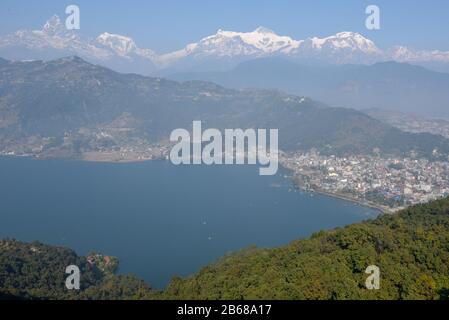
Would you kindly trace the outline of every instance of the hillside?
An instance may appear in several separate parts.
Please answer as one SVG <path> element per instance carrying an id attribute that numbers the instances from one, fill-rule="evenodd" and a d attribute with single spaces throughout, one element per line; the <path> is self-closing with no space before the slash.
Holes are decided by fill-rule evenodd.
<path id="1" fill-rule="evenodd" d="M 101 265 L 88 262 L 88 258 L 77 255 L 74 251 L 67 248 L 47 246 L 37 242 L 27 244 L 12 240 L 0 240 L 0 299 L 104 299 L 137 299 L 142 298 L 149 294 L 150 288 L 142 281 L 132 277 L 115 275 L 110 270 L 102 270 Z M 67 276 L 64 272 L 68 265 L 75 265 L 80 268 L 81 276 L 81 290 L 66 290 L 65 285 L 65 280 Z"/>
<path id="2" fill-rule="evenodd" d="M 368 109 L 363 111 L 365 113 L 371 117 L 393 126 L 403 131 L 408 132 L 420 133 L 425 132 L 437 135 L 441 135 L 444 137 L 449 138 L 449 121 L 441 118 L 429 118 L 413 114 L 404 113 L 381 110 L 382 109 Z"/>
<path id="3" fill-rule="evenodd" d="M 340 229 L 317 233 L 308 239 L 296 241 L 286 246 L 274 249 L 249 249 L 223 258 L 218 262 L 203 269 L 195 275 L 186 279 L 175 278 L 164 293 L 164 298 L 173 299 L 366 299 L 449 299 L 449 198 L 424 205 L 412 207 L 396 215 L 384 215 L 374 220 L 356 224 Z M 380 290 L 367 290 L 364 285 L 367 276 L 364 272 L 369 265 L 377 265 L 381 271 Z"/>
<path id="4" fill-rule="evenodd" d="M 408 154 L 413 150 L 417 155 L 432 158 L 432 153 L 436 148 L 444 160 L 449 153 L 449 140 L 436 135 L 405 133 L 355 110 L 342 108 L 331 108 L 308 98 L 290 95 L 270 90 L 238 90 L 228 89 L 209 82 L 192 81 L 181 83 L 158 78 L 152 78 L 129 74 L 120 74 L 105 68 L 90 64 L 76 56 L 52 61 L 6 62 L 0 63 L 0 153 L 46 157 L 63 157 L 79 158 L 91 151 L 103 152 L 133 148 L 145 150 L 151 145 L 166 141 L 171 131 L 178 128 L 189 128 L 194 120 L 202 120 L 208 128 L 279 128 L 280 147 L 283 151 L 298 150 L 308 150 L 313 147 L 325 153 L 337 154 L 354 153 L 370 153 L 376 148 L 386 154 Z"/>
<path id="5" fill-rule="evenodd" d="M 374 220 L 359 223 L 335 230 L 318 232 L 307 239 L 295 241 L 288 245 L 273 249 L 250 248 L 224 257 L 188 278 L 174 278 L 163 293 L 151 291 L 148 285 L 134 278 L 100 271 L 96 265 L 89 266 L 85 257 L 79 257 L 70 249 L 53 247 L 35 243 L 27 244 L 10 240 L 0 241 L 0 297 L 7 299 L 16 298 L 51 299 L 249 299 L 449 299 L 449 197 L 428 204 L 411 207 L 395 215 L 384 215 Z M 82 271 L 82 290 L 68 293 L 64 286 L 64 269 L 69 264 L 77 264 Z M 369 291 L 364 287 L 367 275 L 363 272 L 370 265 L 377 265 L 381 271 L 380 290 Z"/>
<path id="6" fill-rule="evenodd" d="M 309 64 L 301 64 L 295 61 L 277 58 L 264 58 L 243 62 L 232 70 L 223 72 L 197 72 L 172 74 L 167 76 L 172 79 L 180 81 L 194 80 L 211 81 L 230 88 L 271 88 L 281 90 L 293 94 L 299 94 L 309 96 L 333 106 L 347 107 L 357 109 L 377 108 L 386 110 L 420 114 L 429 117 L 449 117 L 449 112 L 447 106 L 449 99 L 449 74 L 432 71 L 425 68 L 405 63 L 391 62 L 384 62 L 371 65 L 336 65 L 320 66 Z"/>

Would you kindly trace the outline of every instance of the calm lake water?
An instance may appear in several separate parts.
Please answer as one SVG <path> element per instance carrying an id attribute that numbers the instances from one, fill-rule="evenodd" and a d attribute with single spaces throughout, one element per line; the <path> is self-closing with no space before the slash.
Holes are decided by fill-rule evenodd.
<path id="1" fill-rule="evenodd" d="M 48 244 L 72 247 L 80 256 L 96 250 L 120 258 L 120 273 L 133 274 L 148 281 L 154 288 L 163 288 L 173 275 L 185 276 L 193 273 L 226 253 L 254 245 L 265 247 L 279 246 L 323 229 L 328 229 L 375 217 L 377 211 L 340 200 L 318 195 L 294 192 L 292 182 L 284 176 L 287 172 L 280 172 L 277 176 L 260 177 L 257 166 L 175 166 L 168 162 L 160 161 L 120 164 L 57 160 L 41 161 L 23 158 L 0 158 L 0 238 L 9 237 L 24 241 L 38 240 Z"/>

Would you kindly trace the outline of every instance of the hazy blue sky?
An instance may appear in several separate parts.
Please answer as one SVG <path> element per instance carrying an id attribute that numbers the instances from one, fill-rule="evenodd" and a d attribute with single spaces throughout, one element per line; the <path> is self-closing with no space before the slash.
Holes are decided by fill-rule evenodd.
<path id="1" fill-rule="evenodd" d="M 311 36 L 326 36 L 342 31 L 356 31 L 372 39 L 381 47 L 399 44 L 421 49 L 432 49 L 449 50 L 449 0 L 443 0 L 342 0 L 338 1 L 322 0 L 303 1 L 295 0 L 224 0 L 220 1 L 208 0 L 163 0 L 159 1 L 117 0 L 112 1 L 100 0 L 79 0 L 75 1 L 55 0 L 0 0 L 0 36 L 21 29 L 39 29 L 47 19 L 55 14 L 65 18 L 65 7 L 69 4 L 78 4 L 81 10 L 81 31 L 85 34 L 93 37 L 105 31 L 127 35 L 133 37 L 139 46 L 150 48 L 159 52 L 164 52 L 184 47 L 187 43 L 194 42 L 205 36 L 215 33 L 219 28 L 236 31 L 250 31 L 259 26 L 264 26 L 273 30 L 279 34 L 291 36 L 296 39 L 301 39 Z M 365 7 L 370 4 L 377 4 L 381 10 L 381 31 L 370 31 L 365 28 Z"/>

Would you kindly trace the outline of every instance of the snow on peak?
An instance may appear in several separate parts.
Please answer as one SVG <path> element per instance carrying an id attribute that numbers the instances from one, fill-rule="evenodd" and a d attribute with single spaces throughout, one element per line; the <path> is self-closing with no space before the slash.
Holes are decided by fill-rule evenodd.
<path id="1" fill-rule="evenodd" d="M 340 33 L 335 34 L 335 37 L 340 38 L 361 38 L 366 39 L 360 33 L 344 31 L 342 32 L 338 32 Z"/>
<path id="2" fill-rule="evenodd" d="M 429 51 L 421 50 L 414 50 L 404 46 L 396 46 L 389 50 L 389 57 L 395 61 L 404 62 L 414 62 L 431 61 L 436 62 L 449 63 L 449 51 L 447 52 L 436 50 Z"/>
<path id="3" fill-rule="evenodd" d="M 322 60 L 331 63 L 341 64 L 346 63 L 359 63 L 363 64 L 389 60 L 404 62 L 413 62 L 428 61 L 449 63 L 449 52 L 437 51 L 415 50 L 404 47 L 396 47 L 386 50 L 379 49 L 374 42 L 366 38 L 360 33 L 345 31 L 326 37 L 314 37 L 303 40 L 296 40 L 288 36 L 282 36 L 267 28 L 260 26 L 252 31 L 244 32 L 228 31 L 221 29 L 215 33 L 187 46 L 180 50 L 158 55 L 149 49 L 139 48 L 132 38 L 121 35 L 106 32 L 93 39 L 84 37 L 80 32 L 66 29 L 64 22 L 55 14 L 46 22 L 41 30 L 20 30 L 10 35 L 0 38 L 0 50 L 9 50 L 17 47 L 26 49 L 26 56 L 32 58 L 40 57 L 41 53 L 53 50 L 65 54 L 69 53 L 78 55 L 89 60 L 111 61 L 115 58 L 126 58 L 129 62 L 147 60 L 162 68 L 166 67 L 190 57 L 195 59 L 186 61 L 187 64 L 201 63 L 201 58 L 235 58 L 235 62 L 258 57 L 281 56 L 304 59 Z"/>
<path id="4" fill-rule="evenodd" d="M 344 31 L 328 37 L 324 38 L 318 38 L 316 37 L 308 39 L 314 49 L 322 49 L 326 48 L 334 50 L 344 49 L 344 50 L 368 52 L 373 53 L 379 53 L 380 51 L 376 46 L 373 41 L 370 40 L 358 33 Z"/>
<path id="5" fill-rule="evenodd" d="M 106 32 L 96 38 L 96 43 L 100 45 L 109 49 L 117 55 L 124 58 L 131 59 L 131 55 L 133 55 L 153 61 L 156 57 L 155 53 L 152 50 L 148 49 L 139 48 L 136 44 L 132 38 L 117 34 L 113 34 Z"/>
<path id="6" fill-rule="evenodd" d="M 130 53 L 136 50 L 137 47 L 133 39 L 128 37 L 116 34 L 112 34 L 106 32 L 97 37 L 97 42 L 113 50 L 118 54 L 122 56 L 128 55 Z"/>
<path id="7" fill-rule="evenodd" d="M 300 46 L 300 41 L 296 41 L 287 36 L 280 36 L 271 30 L 263 27 L 259 27 L 251 32 L 243 32 L 227 31 L 219 29 L 216 34 L 202 39 L 195 48 L 197 51 L 202 49 L 204 53 L 211 54 L 217 54 L 223 56 L 255 55 L 271 54 L 281 52 L 289 52 Z"/>
<path id="8" fill-rule="evenodd" d="M 254 33 L 271 34 L 275 34 L 275 32 L 273 30 L 266 28 L 262 26 L 260 26 L 254 30 Z"/>
<path id="9" fill-rule="evenodd" d="M 396 46 L 391 49 L 391 56 L 396 60 L 402 61 L 406 60 L 415 59 L 417 54 L 410 49 L 404 46 Z"/>
<path id="10" fill-rule="evenodd" d="M 48 20 L 46 22 L 43 27 L 42 31 L 48 34 L 54 34 L 63 29 L 64 29 L 64 27 L 60 20 L 59 16 L 55 15 Z"/>

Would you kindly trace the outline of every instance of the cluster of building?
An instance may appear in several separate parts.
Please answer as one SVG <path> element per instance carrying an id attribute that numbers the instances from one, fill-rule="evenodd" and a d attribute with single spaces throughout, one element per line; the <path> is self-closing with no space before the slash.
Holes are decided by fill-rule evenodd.
<path id="1" fill-rule="evenodd" d="M 418 203 L 422 203 L 449 195 L 449 162 L 432 162 L 425 159 L 397 158 L 383 158 L 376 156 L 366 156 L 356 155 L 345 157 L 339 157 L 331 155 L 324 155 L 314 152 L 302 153 L 284 154 L 280 160 L 283 166 L 294 171 L 297 184 L 302 188 L 349 198 L 366 203 L 371 203 L 391 208 L 398 208 Z"/>

